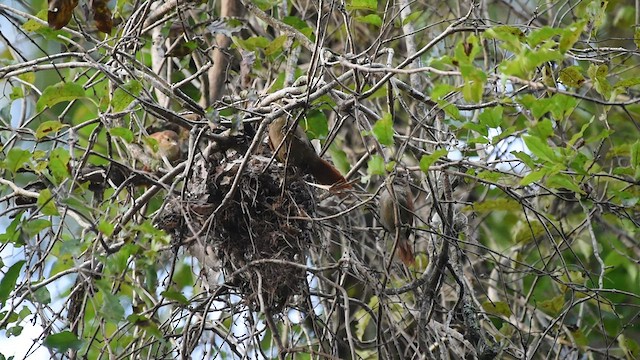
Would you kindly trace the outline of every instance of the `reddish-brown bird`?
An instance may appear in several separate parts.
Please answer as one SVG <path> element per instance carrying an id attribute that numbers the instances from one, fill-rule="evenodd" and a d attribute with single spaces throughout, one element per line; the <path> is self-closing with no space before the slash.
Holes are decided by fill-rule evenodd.
<path id="1" fill-rule="evenodd" d="M 171 130 L 164 130 L 148 135 L 157 141 L 158 145 L 158 151 L 156 152 L 151 151 L 152 157 L 159 159 L 164 155 L 171 163 L 181 158 L 181 152 L 178 134 Z"/>
<path id="2" fill-rule="evenodd" d="M 401 261 L 408 266 L 415 263 L 415 259 L 409 239 L 410 234 L 414 223 L 414 209 L 412 195 L 408 183 L 405 179 L 397 179 L 391 190 L 391 184 L 386 183 L 380 194 L 379 204 L 380 214 L 380 221 L 382 225 L 394 238 L 398 236 L 398 243 L 396 252 Z"/>
<path id="3" fill-rule="evenodd" d="M 281 146 L 275 157 L 281 162 L 290 164 L 301 169 L 305 172 L 311 174 L 320 184 L 327 185 L 343 184 L 347 188 L 346 180 L 336 168 L 317 154 L 302 128 L 297 127 L 289 132 L 290 124 L 285 117 L 281 117 L 274 120 L 269 126 L 269 142 L 271 149 L 275 151 L 279 146 Z M 284 141 L 282 146 L 279 145 Z"/>

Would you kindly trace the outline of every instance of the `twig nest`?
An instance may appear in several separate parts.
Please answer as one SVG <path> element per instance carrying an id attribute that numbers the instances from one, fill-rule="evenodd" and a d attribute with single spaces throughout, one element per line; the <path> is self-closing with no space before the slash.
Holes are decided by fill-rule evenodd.
<path id="1" fill-rule="evenodd" d="M 189 217 L 193 231 L 203 230 L 199 235 L 213 251 L 209 256 L 215 256 L 220 264 L 227 285 L 236 286 L 248 306 L 254 310 L 267 309 L 271 311 L 281 311 L 292 295 L 300 294 L 306 286 L 305 256 L 310 246 L 313 230 L 311 222 L 306 220 L 315 213 L 315 204 L 312 191 L 302 178 L 288 169 L 284 185 L 285 170 L 280 164 L 272 163 L 267 169 L 268 157 L 254 156 L 243 173 L 234 195 L 231 200 L 213 217 L 213 212 L 221 203 L 231 188 L 240 165 L 240 161 L 224 161 L 210 168 L 206 176 L 206 189 L 200 186 L 206 193 L 188 196 L 193 199 L 200 199 L 198 213 L 202 211 L 204 198 L 209 206 L 207 216 Z M 175 211 L 168 208 L 157 223 L 161 223 L 163 218 L 170 219 Z M 192 215 L 196 209 L 190 209 L 187 201 L 185 212 Z M 203 179 L 199 179 L 198 184 L 186 185 L 195 189 L 202 184 Z M 186 226 L 180 231 L 173 230 L 174 237 L 190 227 Z M 183 235 L 184 240 L 190 238 Z"/>

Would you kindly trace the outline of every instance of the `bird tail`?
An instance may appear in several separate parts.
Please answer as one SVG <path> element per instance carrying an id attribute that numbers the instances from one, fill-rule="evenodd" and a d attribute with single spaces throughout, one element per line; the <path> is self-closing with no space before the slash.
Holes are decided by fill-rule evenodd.
<path id="1" fill-rule="evenodd" d="M 346 187 L 350 187 L 346 180 L 338 170 L 331 164 L 327 161 L 317 156 L 317 160 L 311 162 L 306 165 L 310 174 L 313 175 L 316 180 L 319 183 L 323 185 L 343 185 Z"/>
<path id="2" fill-rule="evenodd" d="M 397 252 L 398 256 L 403 263 L 408 266 L 415 264 L 415 258 L 411 246 L 410 242 L 406 239 L 401 239 L 398 242 Z"/>

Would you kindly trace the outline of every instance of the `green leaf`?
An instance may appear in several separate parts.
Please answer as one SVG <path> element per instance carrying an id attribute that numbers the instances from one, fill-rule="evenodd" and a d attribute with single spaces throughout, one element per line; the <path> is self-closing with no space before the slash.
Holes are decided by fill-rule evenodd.
<path id="1" fill-rule="evenodd" d="M 563 55 L 559 52 L 553 47 L 541 47 L 534 51 L 529 52 L 525 59 L 526 59 L 525 64 L 526 63 L 529 69 L 534 69 L 541 65 L 546 63 L 550 61 L 554 61 L 563 59 Z"/>
<path id="2" fill-rule="evenodd" d="M 23 245 L 19 243 L 21 231 L 18 230 L 18 226 L 21 222 L 21 217 L 19 212 L 16 217 L 12 221 L 6 228 L 4 233 L 0 235 L 0 244 L 11 243 L 17 246 L 18 244 Z M 0 268 L 3 264 L 0 258 Z"/>
<path id="3" fill-rule="evenodd" d="M 501 211 L 516 212 L 521 211 L 522 205 L 516 201 L 512 199 L 502 198 L 496 199 L 488 199 L 484 201 L 480 202 L 476 202 L 469 206 L 464 207 L 465 211 L 474 211 L 480 213 L 490 213 L 494 211 Z"/>
<path id="4" fill-rule="evenodd" d="M 193 270 L 188 264 L 184 263 L 179 266 L 174 273 L 172 280 L 179 289 L 185 289 L 183 288 L 194 286 Z"/>
<path id="5" fill-rule="evenodd" d="M 557 296 L 548 300 L 543 301 L 539 303 L 539 307 L 548 314 L 554 316 L 558 315 L 561 311 L 565 303 L 563 293 Z"/>
<path id="6" fill-rule="evenodd" d="M 532 47 L 534 47 L 538 45 L 544 41 L 551 39 L 555 36 L 562 34 L 565 30 L 558 28 L 554 28 L 547 26 L 533 31 L 526 38 L 527 43 Z"/>
<path id="7" fill-rule="evenodd" d="M 349 172 L 351 168 L 351 165 L 349 161 L 346 153 L 344 150 L 340 149 L 336 146 L 334 146 L 335 142 L 329 149 L 331 157 L 335 166 L 339 169 L 341 173 L 345 174 Z"/>
<path id="8" fill-rule="evenodd" d="M 61 102 L 70 101 L 86 97 L 85 91 L 82 85 L 75 83 L 59 83 L 47 87 L 38 100 L 36 106 L 36 111 L 40 112 L 47 107 L 50 107 Z"/>
<path id="9" fill-rule="evenodd" d="M 402 21 L 402 24 L 403 26 L 409 23 L 413 22 L 419 18 L 424 12 L 424 10 L 419 10 L 413 12 Z"/>
<path id="10" fill-rule="evenodd" d="M 485 37 L 500 40 L 504 42 L 502 47 L 512 52 L 519 53 L 522 47 L 522 44 L 526 38 L 524 33 L 519 28 L 512 26 L 503 25 L 501 26 L 497 26 L 491 27 L 485 31 Z"/>
<path id="11" fill-rule="evenodd" d="M 482 140 L 486 143 L 488 135 L 488 132 L 489 128 L 480 124 L 478 124 L 468 121 L 470 122 L 465 122 L 462 128 L 471 130 L 476 132 L 482 135 Z M 474 140 L 469 140 L 469 142 L 476 142 L 476 143 L 480 142 L 480 139 L 472 139 Z"/>
<path id="12" fill-rule="evenodd" d="M 634 42 L 636 45 L 636 46 L 640 48 L 640 27 L 636 27 L 635 29 L 634 36 Z"/>
<path id="13" fill-rule="evenodd" d="M 34 219 L 32 220 L 26 220 L 20 224 L 20 230 L 24 233 L 27 238 L 31 238 L 38 234 L 45 229 L 50 227 L 53 224 L 49 220 L 41 219 Z"/>
<path id="14" fill-rule="evenodd" d="M 530 129 L 529 134 L 533 136 L 537 137 L 541 139 L 546 139 L 551 136 L 554 132 L 553 125 L 550 120 L 545 118 L 537 123 Z"/>
<path id="15" fill-rule="evenodd" d="M 98 225 L 98 230 L 102 233 L 108 237 L 112 235 L 115 227 L 116 226 L 112 223 L 107 221 L 101 221 Z"/>
<path id="16" fill-rule="evenodd" d="M 530 243 L 533 239 L 538 237 L 546 233 L 545 227 L 538 221 L 529 221 L 524 227 L 520 227 L 516 233 L 515 237 L 512 238 L 515 244 L 526 244 Z"/>
<path id="17" fill-rule="evenodd" d="M 240 39 L 242 38 L 233 37 L 234 42 L 236 42 L 240 48 L 250 51 L 255 51 L 258 49 L 263 49 L 267 47 L 272 42 L 265 37 L 259 36 L 254 36 L 246 40 Z"/>
<path id="18" fill-rule="evenodd" d="M 50 154 L 48 167 L 51 173 L 57 182 L 59 184 L 70 176 L 69 167 L 70 155 L 67 149 L 59 147 L 60 148 L 53 149 Z"/>
<path id="19" fill-rule="evenodd" d="M 603 300 L 600 300 L 597 298 L 591 298 L 588 302 L 588 303 L 598 307 L 601 310 L 607 312 L 611 314 L 618 314 L 615 309 L 614 304 L 609 300 L 605 298 L 599 298 Z"/>
<path id="20" fill-rule="evenodd" d="M 461 119 L 461 117 L 459 109 L 447 99 L 449 94 L 458 90 L 449 84 L 443 83 L 436 83 L 431 92 L 431 96 L 445 112 L 448 115 L 454 119 Z"/>
<path id="21" fill-rule="evenodd" d="M 559 73 L 559 81 L 566 86 L 571 87 L 580 87 L 585 81 L 585 77 L 582 75 L 580 67 L 576 66 L 571 66 L 560 70 Z"/>
<path id="22" fill-rule="evenodd" d="M 51 302 L 51 295 L 49 291 L 46 286 L 43 286 L 37 289 L 33 294 L 33 300 L 39 303 L 44 305 L 52 303 Z"/>
<path id="23" fill-rule="evenodd" d="M 559 49 L 562 54 L 566 53 L 579 39 L 584 30 L 586 23 L 586 19 L 581 21 L 573 24 L 565 28 L 560 39 L 559 45 Z"/>
<path id="24" fill-rule="evenodd" d="M 45 23 L 36 21 L 35 19 L 30 19 L 24 23 L 23 22 L 22 27 L 25 31 L 36 32 L 44 28 L 48 27 L 46 23 L 48 15 L 48 13 L 47 9 L 41 9 L 36 15 L 37 18 L 41 20 L 45 21 Z"/>
<path id="25" fill-rule="evenodd" d="M 575 170 L 579 175 L 590 176 L 590 171 L 593 171 L 592 165 L 594 165 L 594 160 L 588 156 L 581 152 L 575 152 L 573 158 L 569 157 L 570 161 L 568 168 Z"/>
<path id="26" fill-rule="evenodd" d="M 118 322 L 124 319 L 124 309 L 117 296 L 109 292 L 107 287 L 107 289 L 103 289 L 103 302 L 101 308 L 101 314 L 105 320 L 114 322 Z"/>
<path id="27" fill-rule="evenodd" d="M 591 64 L 588 69 L 588 76 L 590 77 L 594 84 L 596 91 L 601 94 L 604 98 L 609 99 L 611 91 L 611 86 L 607 78 L 608 72 L 608 65 L 599 65 Z"/>
<path id="28" fill-rule="evenodd" d="M 286 35 L 281 35 L 274 39 L 265 49 L 265 55 L 269 56 L 274 54 L 280 51 L 282 51 L 284 45 L 288 38 L 288 36 Z"/>
<path id="29" fill-rule="evenodd" d="M 307 23 L 298 17 L 294 16 L 287 16 L 283 18 L 283 22 L 286 24 L 291 26 L 298 30 L 301 30 L 309 27 Z"/>
<path id="30" fill-rule="evenodd" d="M 181 304 L 184 305 L 188 305 L 189 303 L 188 299 L 180 292 L 178 291 L 169 289 L 162 292 L 161 295 L 163 295 L 166 299 L 176 301 Z"/>
<path id="31" fill-rule="evenodd" d="M 573 135 L 569 142 L 567 144 L 567 148 L 573 147 L 573 146 L 580 138 L 584 138 L 584 134 L 585 132 L 589 127 L 592 123 L 594 119 L 594 117 L 592 117 L 592 118 L 589 122 L 584 124 L 579 132 Z"/>
<path id="32" fill-rule="evenodd" d="M 477 102 L 481 101 L 484 89 L 484 85 L 486 81 L 486 74 L 482 71 L 472 64 L 460 64 L 460 70 L 462 75 L 465 82 L 462 89 L 464 100 L 472 102 Z"/>
<path id="33" fill-rule="evenodd" d="M 59 214 L 58 210 L 53 199 L 51 191 L 47 188 L 40 191 L 37 201 L 38 208 L 39 206 L 40 210 L 43 215 L 52 216 L 58 216 Z"/>
<path id="34" fill-rule="evenodd" d="M 640 85 L 640 77 L 634 77 L 632 78 L 631 78 L 619 81 L 615 84 L 615 88 L 622 88 L 624 92 L 625 91 L 629 88 L 635 86 Z"/>
<path id="35" fill-rule="evenodd" d="M 520 77 L 524 77 L 529 75 L 533 71 L 543 64 L 552 61 L 558 61 L 563 59 L 563 55 L 555 48 L 553 43 L 546 43 L 543 45 L 536 49 L 526 49 L 520 53 L 512 60 L 504 60 L 500 66 L 500 70 L 504 72 L 507 75 L 512 75 Z"/>
<path id="36" fill-rule="evenodd" d="M 562 94 L 554 94 L 550 99 L 550 110 L 552 114 L 556 120 L 562 120 L 566 118 L 568 114 L 569 114 L 575 109 L 577 105 L 577 101 L 574 97 Z"/>
<path id="37" fill-rule="evenodd" d="M 587 17 L 592 25 L 591 28 L 591 34 L 596 35 L 598 31 L 602 26 L 608 13 L 606 10 L 608 1 L 604 0 L 597 0 L 593 1 L 586 1 L 587 5 L 585 10 L 586 10 Z"/>
<path id="38" fill-rule="evenodd" d="M 111 102 L 112 108 L 113 106 L 113 111 L 118 112 L 125 110 L 140 94 L 142 90 L 142 85 L 139 81 L 135 80 L 130 80 L 130 81 L 118 87 L 114 92 Z"/>
<path id="39" fill-rule="evenodd" d="M 25 95 L 22 87 L 18 86 L 14 86 L 11 93 L 9 96 L 10 101 L 11 100 L 15 100 L 19 99 L 24 98 Z"/>
<path id="40" fill-rule="evenodd" d="M 631 168 L 635 171 L 635 177 L 636 179 L 640 178 L 640 141 L 636 141 L 632 146 L 631 144 L 630 153 L 630 164 Z"/>
<path id="41" fill-rule="evenodd" d="M 356 335 L 359 340 L 362 341 L 364 340 L 364 335 L 367 327 L 370 322 L 371 318 L 369 311 L 368 311 L 363 308 L 359 308 L 361 309 L 357 310 L 355 316 L 356 322 L 355 326 L 356 330 Z M 376 309 L 379 305 L 379 300 L 377 296 L 372 296 L 368 304 L 370 309 Z"/>
<path id="42" fill-rule="evenodd" d="M 18 170 L 25 167 L 24 165 L 29 162 L 31 156 L 31 152 L 18 148 L 14 147 L 9 151 L 5 160 L 5 167 L 14 174 L 16 174 Z"/>
<path id="43" fill-rule="evenodd" d="M 449 94 L 454 91 L 455 91 L 455 89 L 452 85 L 445 83 L 437 83 L 433 88 L 430 95 L 431 95 L 432 99 L 439 100 L 445 100 L 448 94 Z"/>
<path id="44" fill-rule="evenodd" d="M 46 121 L 40 124 L 37 129 L 36 132 L 36 137 L 37 139 L 41 139 L 49 135 L 49 134 L 58 132 L 61 128 L 65 126 L 65 124 L 61 123 L 62 122 L 55 120 L 51 120 L 53 121 Z"/>
<path id="45" fill-rule="evenodd" d="M 539 119 L 543 116 L 549 112 L 552 106 L 550 99 L 538 99 L 531 95 L 525 95 L 520 98 L 520 102 L 526 107 L 531 110 L 531 114 L 533 115 L 535 119 Z"/>
<path id="46" fill-rule="evenodd" d="M 534 136 L 523 136 L 523 139 L 528 149 L 530 150 L 532 154 L 536 155 L 539 159 L 555 163 L 557 158 L 553 150 L 549 146 L 546 142 L 539 138 Z"/>
<path id="47" fill-rule="evenodd" d="M 476 175 L 479 179 L 491 182 L 496 182 L 500 181 L 503 177 L 504 175 L 499 172 L 495 171 L 485 170 L 486 171 L 481 171 Z"/>
<path id="48" fill-rule="evenodd" d="M 502 130 L 498 135 L 496 135 L 491 138 L 491 144 L 495 146 L 497 146 L 499 142 L 512 136 L 516 129 L 514 126 L 511 126 L 507 128 Z"/>
<path id="49" fill-rule="evenodd" d="M 394 170 L 397 166 L 397 162 L 395 161 L 391 161 L 385 164 L 385 172 L 393 172 Z"/>
<path id="50" fill-rule="evenodd" d="M 25 73 L 18 75 L 18 78 L 30 84 L 34 84 L 36 80 L 36 76 L 34 72 L 28 72 L 26 73 Z"/>
<path id="51" fill-rule="evenodd" d="M 503 106 L 494 106 L 496 107 L 486 109 L 479 115 L 478 119 L 481 124 L 487 127 L 492 128 L 497 128 L 502 125 L 503 121 Z"/>
<path id="52" fill-rule="evenodd" d="M 640 345 L 633 339 L 628 337 L 621 333 L 618 337 L 618 343 L 620 347 L 624 352 L 628 359 L 638 359 L 640 356 Z"/>
<path id="53" fill-rule="evenodd" d="M 45 27 L 46 27 L 46 25 L 33 19 L 28 19 L 22 26 L 23 29 L 28 32 L 35 32 Z"/>
<path id="54" fill-rule="evenodd" d="M 546 182 L 546 185 L 552 188 L 557 189 L 568 189 L 573 192 L 580 194 L 584 194 L 584 192 L 579 186 L 573 177 L 568 176 L 563 174 L 555 174 L 550 176 L 549 176 Z"/>
<path id="55" fill-rule="evenodd" d="M 7 337 L 14 336 L 18 336 L 22 333 L 23 327 L 18 325 L 10 327 L 6 331 Z"/>
<path id="56" fill-rule="evenodd" d="M 563 273 L 560 277 L 561 282 L 566 283 L 582 284 L 584 281 L 584 276 L 581 272 L 577 271 L 568 271 L 568 273 Z M 570 287 L 560 284 L 559 285 L 563 292 L 565 292 L 571 289 Z"/>
<path id="57" fill-rule="evenodd" d="M 393 137 L 394 133 L 392 116 L 388 113 L 384 113 L 381 119 L 376 122 L 373 127 L 373 133 L 376 138 L 379 142 L 381 144 L 389 146 L 393 145 L 394 141 Z"/>
<path id="58" fill-rule="evenodd" d="M 372 156 L 371 157 L 367 163 L 368 169 L 368 174 L 371 175 L 386 175 L 384 160 L 380 155 L 376 154 Z"/>
<path id="59" fill-rule="evenodd" d="M 438 149 L 431 154 L 429 155 L 423 155 L 420 160 L 420 169 L 426 174 L 429 170 L 430 166 L 437 161 L 440 157 L 445 156 L 449 153 L 446 149 Z"/>
<path id="60" fill-rule="evenodd" d="M 460 111 L 456 105 L 449 102 L 445 100 L 442 100 L 438 101 L 439 106 L 445 111 L 445 113 L 453 119 L 460 120 L 462 120 L 462 115 L 461 117 Z"/>
<path id="61" fill-rule="evenodd" d="M 487 312 L 494 315 L 501 315 L 508 318 L 512 315 L 510 308 L 508 303 L 499 301 L 493 302 L 489 301 L 485 301 L 482 305 L 483 309 Z"/>
<path id="62" fill-rule="evenodd" d="M 301 122 L 301 124 L 310 139 L 326 139 L 329 131 L 328 128 L 328 122 L 325 113 L 321 111 L 317 110 L 310 110 L 305 116 Z"/>
<path id="63" fill-rule="evenodd" d="M 111 136 L 116 136 L 121 138 L 128 143 L 132 143 L 134 139 L 134 135 L 132 131 L 130 129 L 122 127 L 116 127 L 108 130 Z"/>
<path id="64" fill-rule="evenodd" d="M 253 3 L 261 9 L 261 10 L 266 11 L 273 7 L 277 2 L 278 1 L 270 0 L 253 0 Z"/>
<path id="65" fill-rule="evenodd" d="M 535 168 L 535 162 L 531 157 L 530 155 L 522 151 L 514 151 L 512 154 L 517 158 L 523 162 L 527 167 L 531 168 Z"/>
<path id="66" fill-rule="evenodd" d="M 20 260 L 13 264 L 7 271 L 0 282 L 0 304 L 4 305 L 6 301 L 9 297 L 12 291 L 16 288 L 16 283 L 19 277 L 21 269 L 26 262 L 25 260 Z"/>
<path id="67" fill-rule="evenodd" d="M 44 346 L 50 349 L 56 350 L 60 352 L 65 352 L 70 349 L 79 350 L 82 345 L 82 341 L 77 338 L 72 332 L 68 331 L 64 331 L 59 333 L 50 335 L 45 338 L 43 342 Z"/>
<path id="68" fill-rule="evenodd" d="M 533 171 L 526 175 L 519 183 L 520 186 L 526 186 L 532 183 L 540 181 L 546 174 L 548 172 L 544 170 L 539 170 L 537 171 Z"/>
<path id="69" fill-rule="evenodd" d="M 474 35 L 469 35 L 464 42 L 459 42 L 455 49 L 455 55 L 454 59 L 457 60 L 461 68 L 461 71 L 466 71 L 468 75 L 471 69 L 477 72 L 482 72 L 481 70 L 475 67 L 474 62 L 476 56 L 480 53 L 481 49 L 478 38 Z M 464 65 L 468 65 L 466 70 L 462 68 Z"/>
<path id="70" fill-rule="evenodd" d="M 377 0 L 351 0 L 347 5 L 347 9 L 351 11 L 352 10 L 377 10 Z"/>
<path id="71" fill-rule="evenodd" d="M 158 339 L 164 339 L 162 332 L 158 328 L 157 324 L 144 316 L 135 314 L 132 314 L 127 317 L 127 321 L 128 321 L 138 327 L 143 329 L 153 336 Z"/>
<path id="72" fill-rule="evenodd" d="M 129 265 L 130 256 L 137 253 L 139 250 L 139 246 L 131 243 L 127 243 L 121 248 L 116 253 L 111 255 L 110 260 L 106 265 L 105 270 L 105 274 L 117 274 L 122 272 L 126 270 Z M 108 224 L 111 228 L 112 224 Z M 104 287 L 108 289 L 108 286 Z"/>
<path id="73" fill-rule="evenodd" d="M 370 15 L 363 16 L 359 16 L 355 17 L 355 20 L 361 23 L 364 23 L 376 26 L 377 27 L 381 27 L 382 23 L 382 20 L 380 16 L 376 14 L 368 14 Z"/>

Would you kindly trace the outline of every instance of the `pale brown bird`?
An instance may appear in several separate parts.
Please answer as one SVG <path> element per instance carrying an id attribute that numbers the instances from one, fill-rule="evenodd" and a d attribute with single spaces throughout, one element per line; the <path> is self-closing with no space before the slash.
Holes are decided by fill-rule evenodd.
<path id="1" fill-rule="evenodd" d="M 320 184 L 327 185 L 338 185 L 342 184 L 344 188 L 350 187 L 347 183 L 345 179 L 335 167 L 327 161 L 321 158 L 315 151 L 311 143 L 307 137 L 303 129 L 297 126 L 294 130 L 289 131 L 289 135 L 285 138 L 290 125 L 286 117 L 281 117 L 274 120 L 269 126 L 269 142 L 271 149 L 275 151 L 279 146 L 281 146 L 275 157 L 281 162 L 290 164 L 301 169 L 305 172 L 311 174 Z M 284 141 L 282 146 L 279 145 Z"/>
<path id="2" fill-rule="evenodd" d="M 165 130 L 150 134 L 149 137 L 155 139 L 158 145 L 157 152 L 151 151 L 150 153 L 154 158 L 159 159 L 164 155 L 171 163 L 181 158 L 181 151 L 180 146 L 179 137 L 177 133 L 171 130 Z"/>
<path id="3" fill-rule="evenodd" d="M 408 266 L 415 263 L 415 259 L 409 239 L 410 234 L 414 223 L 414 208 L 411 191 L 407 179 L 396 178 L 395 184 L 386 183 L 381 192 L 379 200 L 380 221 L 385 230 L 391 234 L 394 238 L 398 237 L 396 253 L 402 262 Z"/>

